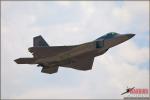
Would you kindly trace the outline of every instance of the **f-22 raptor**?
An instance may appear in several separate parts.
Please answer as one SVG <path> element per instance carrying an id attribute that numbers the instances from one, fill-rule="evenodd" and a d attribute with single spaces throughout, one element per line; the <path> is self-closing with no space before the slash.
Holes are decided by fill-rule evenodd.
<path id="1" fill-rule="evenodd" d="M 129 34 L 121 34 L 114 32 L 110 32 L 105 35 L 104 35 L 93 41 L 77 45 L 69 46 L 49 46 L 45 40 L 43 39 L 41 35 L 37 36 L 33 38 L 33 47 L 31 47 L 27 50 L 33 54 L 33 57 L 31 58 L 19 58 L 14 61 L 18 64 L 39 64 L 36 66 L 41 66 L 42 68 L 41 72 L 51 74 L 56 73 L 58 70 L 59 66 L 69 68 L 71 68 L 84 71 L 93 69 L 92 68 L 93 62 L 94 61 L 94 57 L 104 54 L 108 49 L 117 45 L 133 37 L 136 34 L 127 33 Z"/>

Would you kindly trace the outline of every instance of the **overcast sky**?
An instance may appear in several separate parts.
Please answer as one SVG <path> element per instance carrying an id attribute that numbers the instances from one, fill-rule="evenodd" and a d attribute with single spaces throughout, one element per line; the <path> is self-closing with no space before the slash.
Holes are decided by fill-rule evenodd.
<path id="1" fill-rule="evenodd" d="M 109 98 L 117 99 L 121 99 L 125 96 L 133 96 L 128 94 L 121 96 L 120 94 L 125 91 L 126 87 L 149 88 L 149 2 L 147 1 L 141 2 L 143 1 L 117 1 L 105 1 L 107 2 L 101 1 L 81 1 L 83 2 L 76 1 L 72 2 L 68 1 L 56 2 L 52 1 L 48 2 L 34 1 L 2 1 L 1 14 L 1 88 L 2 86 L 1 93 L 3 99 L 35 99 L 39 98 L 44 99 L 59 99 L 57 98 L 65 99 L 69 98 L 70 99 L 111 99 Z M 109 32 L 117 32 L 121 34 L 132 33 L 136 34 L 136 36 L 129 40 L 115 47 L 110 49 L 103 55 L 99 56 L 95 58 L 92 70 L 88 71 L 80 71 L 69 68 L 64 68 L 60 67 L 58 73 L 52 75 L 41 73 L 41 68 L 34 65 L 20 65 L 16 64 L 13 60 L 21 57 L 32 57 L 32 55 L 28 52 L 28 48 L 33 45 L 33 37 L 38 35 L 42 35 L 45 39 L 51 46 L 66 45 L 74 45 L 86 42 L 91 41 Z"/>

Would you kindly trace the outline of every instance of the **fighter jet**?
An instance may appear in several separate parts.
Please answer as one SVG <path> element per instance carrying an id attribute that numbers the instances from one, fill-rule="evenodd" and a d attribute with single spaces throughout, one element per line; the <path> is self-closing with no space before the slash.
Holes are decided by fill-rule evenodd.
<path id="1" fill-rule="evenodd" d="M 67 46 L 49 46 L 47 42 L 43 39 L 41 35 L 37 36 L 33 38 L 33 47 L 28 48 L 29 52 L 33 54 L 33 57 L 31 58 L 19 58 L 14 61 L 18 64 L 38 64 L 36 65 L 41 67 L 43 67 L 42 68 L 41 72 L 45 73 L 52 74 L 57 72 L 59 67 L 62 67 L 71 68 L 84 71 L 93 69 L 92 68 L 93 62 L 94 61 L 94 57 L 104 54 L 108 49 L 117 45 L 121 43 L 126 41 L 134 36 L 136 34 L 130 34 L 132 33 L 126 34 L 121 34 L 114 32 L 110 32 L 106 34 L 93 41 L 77 45 Z"/>
<path id="2" fill-rule="evenodd" d="M 130 88 L 127 87 L 126 92 L 122 93 L 121 95 L 128 93 L 134 89 L 136 87 Z"/>

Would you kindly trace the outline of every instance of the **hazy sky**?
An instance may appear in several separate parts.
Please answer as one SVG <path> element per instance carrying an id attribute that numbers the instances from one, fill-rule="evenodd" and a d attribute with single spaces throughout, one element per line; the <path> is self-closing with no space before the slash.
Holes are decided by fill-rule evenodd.
<path id="1" fill-rule="evenodd" d="M 68 1 L 56 2 L 52 1 L 48 2 L 34 1 L 2 1 L 1 14 L 1 88 L 2 86 L 1 93 L 3 99 L 16 99 L 14 98 L 23 99 L 31 98 L 52 99 L 56 98 L 67 99 L 65 98 L 74 99 L 82 99 L 80 98 L 89 99 L 111 99 L 109 98 L 120 99 L 126 96 L 133 96 L 128 94 L 123 96 L 119 95 L 126 90 L 126 86 L 130 87 L 134 86 L 137 88 L 149 88 L 149 2 L 147 1 L 141 2 L 143 1 L 126 1 L 120 2 L 112 1 L 113 2 L 107 1 L 108 2 L 100 1 L 84 1 L 80 2 L 76 1 L 72 2 Z M 28 52 L 28 48 L 33 45 L 33 37 L 38 35 L 42 35 L 45 39 L 51 46 L 66 45 L 73 45 L 91 41 L 109 32 L 117 32 L 122 34 L 129 33 L 133 33 L 137 35 L 129 40 L 115 47 L 110 49 L 103 55 L 99 56 L 95 58 L 92 70 L 88 71 L 80 71 L 68 68 L 64 68 L 60 67 L 58 73 L 52 75 L 41 73 L 41 68 L 34 65 L 20 65 L 16 64 L 13 60 L 21 57 L 32 57 L 32 55 Z"/>

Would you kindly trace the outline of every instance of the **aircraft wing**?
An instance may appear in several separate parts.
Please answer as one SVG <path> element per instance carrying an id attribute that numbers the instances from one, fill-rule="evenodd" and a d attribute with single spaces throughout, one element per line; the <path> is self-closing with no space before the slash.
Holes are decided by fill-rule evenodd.
<path id="1" fill-rule="evenodd" d="M 90 55 L 83 55 L 78 57 L 77 57 L 73 59 L 71 63 L 66 65 L 62 65 L 65 67 L 68 67 L 80 70 L 88 70 L 92 69 L 93 62 L 94 60 L 94 56 Z"/>
<path id="2" fill-rule="evenodd" d="M 58 70 L 59 66 L 43 66 L 42 70 L 40 71 L 44 73 L 51 74 L 56 73 Z"/>

